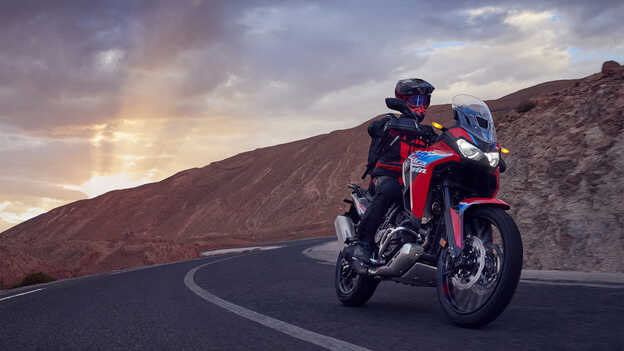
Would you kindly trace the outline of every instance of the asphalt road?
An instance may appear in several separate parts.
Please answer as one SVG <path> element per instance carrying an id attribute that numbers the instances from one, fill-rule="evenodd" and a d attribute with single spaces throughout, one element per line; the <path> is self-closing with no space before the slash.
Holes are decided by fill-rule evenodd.
<path id="1" fill-rule="evenodd" d="M 303 249 L 329 240 L 317 239 L 287 243 L 283 248 L 239 254 L 235 253 L 143 269 L 65 281 L 0 296 L 0 350 L 320 350 L 324 349 L 385 350 L 624 350 L 624 288 L 608 288 L 540 285 L 521 283 L 510 306 L 495 322 L 479 330 L 459 329 L 444 320 L 433 288 L 415 288 L 392 283 L 382 283 L 368 304 L 361 308 L 342 307 L 336 299 L 333 284 L 333 268 L 301 254 Z"/>

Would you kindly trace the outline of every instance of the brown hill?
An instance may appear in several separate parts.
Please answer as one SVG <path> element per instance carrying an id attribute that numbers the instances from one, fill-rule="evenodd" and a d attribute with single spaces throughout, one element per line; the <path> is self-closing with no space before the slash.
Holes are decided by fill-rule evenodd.
<path id="1" fill-rule="evenodd" d="M 30 272 L 42 270 L 60 278 L 195 257 L 204 249 L 317 236 L 332 235 L 332 219 L 345 208 L 342 200 L 347 194 L 345 183 L 360 181 L 369 141 L 365 123 L 352 129 L 341 130 L 290 143 L 249 151 L 204 167 L 182 171 L 167 179 L 135 188 L 109 192 L 94 199 L 78 201 L 55 209 L 0 233 L 0 252 L 3 264 L 0 268 L 0 285 L 8 286 Z M 499 141 L 513 151 L 507 160 L 511 169 L 502 177 L 502 198 L 511 203 L 525 241 L 525 267 L 552 269 L 622 270 L 624 266 L 616 253 L 622 251 L 624 223 L 617 213 L 624 213 L 618 194 L 622 193 L 622 131 L 622 113 L 623 101 L 621 67 L 613 73 L 602 73 L 582 79 L 544 83 L 489 102 L 498 122 Z M 448 124 L 452 121 L 449 104 L 431 107 L 426 121 L 436 120 Z M 514 111 L 515 106 L 529 98 L 537 102 L 537 107 L 523 114 Z"/>

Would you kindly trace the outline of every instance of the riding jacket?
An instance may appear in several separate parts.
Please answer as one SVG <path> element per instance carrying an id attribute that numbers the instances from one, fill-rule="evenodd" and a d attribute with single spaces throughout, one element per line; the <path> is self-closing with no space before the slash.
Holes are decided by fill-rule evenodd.
<path id="1" fill-rule="evenodd" d="M 408 136 L 399 134 L 385 128 L 386 124 L 394 118 L 409 118 L 402 116 L 398 117 L 394 114 L 386 114 L 381 118 L 372 122 L 368 127 L 368 132 L 371 138 L 371 143 L 369 148 L 368 163 L 370 165 L 377 160 L 371 175 L 373 177 L 388 176 L 397 178 L 402 185 L 402 164 L 411 153 L 415 152 L 417 147 L 424 145 L 422 141 Z M 399 140 L 378 156 L 375 151 L 378 151 L 386 133 L 391 133 L 392 137 L 398 136 Z"/>

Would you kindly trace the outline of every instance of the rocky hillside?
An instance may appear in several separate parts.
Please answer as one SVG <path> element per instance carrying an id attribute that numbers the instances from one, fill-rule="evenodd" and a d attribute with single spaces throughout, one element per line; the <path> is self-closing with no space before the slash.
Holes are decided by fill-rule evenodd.
<path id="1" fill-rule="evenodd" d="M 497 116 L 497 128 L 499 140 L 512 151 L 507 160 L 511 168 L 503 177 L 503 184 L 500 196 L 512 205 L 512 212 L 519 225 L 525 244 L 525 267 L 539 269 L 552 269 L 624 272 L 624 264 L 624 168 L 624 68 L 615 62 L 611 61 L 604 64 L 602 73 L 590 76 L 563 89 L 537 95 L 531 99 L 537 106 L 523 114 L 515 111 Z"/>
<path id="2" fill-rule="evenodd" d="M 204 249 L 317 236 L 332 235 L 332 219 L 345 208 L 341 200 L 347 196 L 345 183 L 359 181 L 364 167 L 368 142 L 366 123 L 351 129 L 341 130 L 286 144 L 254 150 L 200 168 L 183 171 L 165 180 L 131 189 L 113 191 L 93 199 L 79 201 L 60 207 L 0 233 L 0 286 L 9 286 L 29 272 L 42 270 L 60 278 L 195 257 Z M 607 65 L 603 72 L 583 79 L 549 82 L 488 102 L 494 111 L 500 142 L 513 152 L 506 158 L 511 169 L 503 175 L 501 197 L 511 203 L 525 242 L 525 268 L 623 271 L 623 259 L 616 254 L 624 248 L 621 195 L 623 162 L 622 128 L 624 101 L 622 68 L 614 63 Z M 449 104 L 431 107 L 427 119 L 449 124 L 451 120 Z M 523 114 L 514 110 L 518 105 L 532 98 L 536 106 Z"/>

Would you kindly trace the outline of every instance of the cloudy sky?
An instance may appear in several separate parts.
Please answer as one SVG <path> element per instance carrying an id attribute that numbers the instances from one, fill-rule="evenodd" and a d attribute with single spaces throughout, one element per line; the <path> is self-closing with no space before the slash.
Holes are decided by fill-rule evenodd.
<path id="1" fill-rule="evenodd" d="M 357 125 L 386 110 L 382 99 L 392 94 L 396 79 L 421 76 L 437 87 L 432 103 L 446 103 L 457 93 L 466 92 L 489 100 L 544 81 L 585 76 L 599 71 L 601 63 L 609 58 L 624 62 L 624 4 L 620 1 L 388 1 L 211 1 L 3 1 L 0 5 L 0 219 L 0 231 L 53 208 L 76 200 L 96 196 L 110 190 L 161 180 L 178 171 L 206 164 L 245 151 Z"/>

